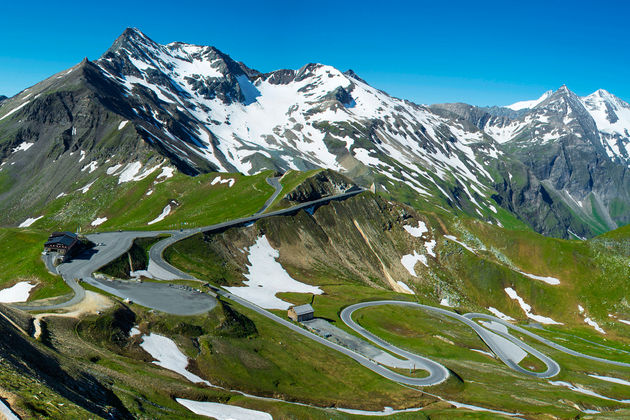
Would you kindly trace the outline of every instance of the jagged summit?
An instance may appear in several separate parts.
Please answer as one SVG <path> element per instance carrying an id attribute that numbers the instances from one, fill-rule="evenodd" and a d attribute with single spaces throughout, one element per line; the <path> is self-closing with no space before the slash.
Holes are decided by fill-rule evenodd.
<path id="1" fill-rule="evenodd" d="M 354 70 L 350 69 L 346 70 L 343 74 L 351 78 L 359 81 L 363 83 L 368 84 L 368 83 L 354 72 Z"/>
<path id="2" fill-rule="evenodd" d="M 71 186 L 59 177 L 90 177 L 88 168 L 103 168 L 112 156 L 123 164 L 168 161 L 183 173 L 192 175 L 209 171 L 256 173 L 267 168 L 279 171 L 326 168 L 344 172 L 365 185 L 378 184 L 388 193 L 409 200 L 433 200 L 456 211 L 493 221 L 497 203 L 527 221 L 539 232 L 568 237 L 567 228 L 581 236 L 592 236 L 587 223 L 571 214 L 562 195 L 553 197 L 554 189 L 568 189 L 583 199 L 594 188 L 588 187 L 588 177 L 572 180 L 577 172 L 571 157 L 558 159 L 559 154 L 581 149 L 579 160 L 590 168 L 627 159 L 627 130 L 625 113 L 630 108 L 603 92 L 581 99 L 563 87 L 515 109 L 502 107 L 481 108 L 463 104 L 445 104 L 429 107 L 396 98 L 371 86 L 349 69 L 346 73 L 322 63 L 308 63 L 298 69 L 283 69 L 262 74 L 214 47 L 175 42 L 160 45 L 135 28 L 127 28 L 98 61 L 84 61 L 3 102 L 0 111 L 0 164 L 5 175 L 25 185 L 0 197 L 8 205 L 34 185 L 27 185 L 34 165 L 49 168 L 48 176 L 56 185 L 46 193 L 49 201 Z M 625 191 L 597 191 L 604 213 L 615 193 L 625 204 Z M 567 164 L 550 169 L 548 156 Z M 613 227 L 623 216 L 611 215 L 606 223 Z M 623 182 L 623 174 L 613 167 L 616 182 Z M 593 180 L 605 177 L 598 173 L 591 173 Z M 543 188 L 540 180 L 554 180 Z M 54 165 L 64 165 L 64 172 Z"/>
<path id="3" fill-rule="evenodd" d="M 157 46 L 158 44 L 153 41 L 138 29 L 136 28 L 128 27 L 123 32 L 113 43 L 109 49 L 105 52 L 104 57 L 109 53 L 115 53 L 125 49 L 132 51 L 137 51 L 141 50 L 143 46 L 150 45 Z"/>

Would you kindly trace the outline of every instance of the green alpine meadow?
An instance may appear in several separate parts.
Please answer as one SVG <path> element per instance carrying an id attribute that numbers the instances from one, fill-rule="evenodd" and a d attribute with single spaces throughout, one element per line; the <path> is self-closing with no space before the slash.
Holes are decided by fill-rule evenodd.
<path id="1" fill-rule="evenodd" d="M 556 82 L 555 57 L 540 40 L 538 19 L 511 8 L 514 48 L 522 48 L 519 84 L 495 75 L 515 65 L 501 33 L 508 6 L 477 5 L 479 38 L 469 38 L 454 20 L 452 32 L 435 38 L 433 7 L 354 4 L 364 17 L 349 16 L 347 5 L 280 6 L 248 3 L 230 9 L 230 21 L 204 5 L 169 5 L 153 23 L 155 11 L 132 5 L 114 20 L 122 5 L 93 13 L 102 17 L 92 31 L 75 29 L 69 21 L 88 12 L 68 9 L 68 27 L 50 32 L 40 48 L 55 48 L 59 55 L 27 58 L 42 68 L 28 67 L 24 53 L 9 45 L 0 48 L 0 76 L 18 87 L 0 97 L 0 418 L 15 419 L 509 419 L 630 419 L 630 105 L 621 82 L 618 95 L 576 79 L 577 67 L 565 68 L 567 85 Z M 441 67 L 445 79 L 426 73 L 434 88 L 410 69 L 410 59 L 390 60 L 406 27 L 386 24 L 388 50 L 374 37 L 378 10 L 391 20 L 414 18 L 423 37 L 446 43 L 439 51 L 420 42 L 407 52 L 425 68 L 451 50 L 455 61 L 471 54 L 470 77 L 455 76 L 457 69 Z M 504 105 L 474 105 L 450 99 L 471 96 L 482 79 L 490 101 L 507 90 L 535 86 L 541 96 Z M 482 42 L 506 61 L 475 78 Z M 146 33 L 134 26 L 120 31 L 87 58 L 127 13 L 146 23 Z M 544 49 L 549 67 L 526 67 L 534 43 Z M 429 105 L 420 104 L 423 90 L 445 99 Z M 319 7 L 338 11 L 333 32 L 331 16 L 320 17 Z M 256 47 L 274 36 L 264 61 Z M 589 74 L 589 83 L 609 82 L 599 73 Z M 610 68 L 610 89 L 615 87 L 617 60 Z M 563 40 L 571 52 L 582 35 Z M 541 16 L 555 10 L 555 5 L 538 5 Z M 357 60 L 356 71 L 340 67 L 352 58 Z M 219 31 L 222 49 L 208 45 Z M 336 51 L 352 38 L 358 47 Z M 305 29 L 322 24 L 315 39 Z M 330 58 L 331 65 L 303 60 Z M 524 31 L 521 20 L 531 22 L 532 32 Z M 462 11 L 441 9 L 440 17 Z M 80 59 L 66 61 L 81 47 Z M 302 48 L 286 55 L 296 41 Z"/>

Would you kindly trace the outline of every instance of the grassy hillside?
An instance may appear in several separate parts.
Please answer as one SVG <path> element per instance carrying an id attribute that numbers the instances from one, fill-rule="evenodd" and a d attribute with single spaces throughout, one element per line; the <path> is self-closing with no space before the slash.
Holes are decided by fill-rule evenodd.
<path id="1" fill-rule="evenodd" d="M 40 299 L 70 293 L 71 289 L 64 283 L 60 276 L 53 275 L 48 272 L 41 258 L 44 243 L 48 237 L 47 233 L 39 230 L 31 230 L 0 228 L 0 265 L 0 288 L 4 288 L 21 281 L 30 281 L 39 285 L 31 293 L 31 299 Z"/>
<path id="2" fill-rule="evenodd" d="M 158 178 L 160 170 L 142 180 L 118 184 L 118 177 L 106 176 L 97 179 L 85 193 L 80 189 L 86 186 L 77 184 L 76 189 L 56 199 L 39 213 L 29 217 L 45 216 L 31 226 L 40 228 L 76 230 L 78 226 L 84 231 L 124 229 L 129 230 L 147 230 L 176 229 L 182 227 L 204 226 L 252 214 L 259 210 L 273 192 L 273 188 L 267 184 L 265 179 L 273 173 L 269 171 L 253 176 L 245 176 L 238 174 L 222 174 L 210 173 L 191 177 L 178 172 L 171 178 Z M 171 212 L 160 221 L 151 224 L 162 212 L 166 206 L 170 206 Z M 212 182 L 217 178 L 234 180 L 232 188 L 228 183 Z M 100 218 L 108 219 L 95 227 L 91 223 Z"/>
<path id="3" fill-rule="evenodd" d="M 177 266 L 217 285 L 240 285 L 249 263 L 246 250 L 263 233 L 281 256 L 277 259 L 294 279 L 321 287 L 325 293 L 314 297 L 316 316 L 328 319 L 350 332 L 339 320 L 339 310 L 353 302 L 380 299 L 410 299 L 436 306 L 444 299 L 459 312 L 488 312 L 487 307 L 495 307 L 524 325 L 535 326 L 518 304 L 508 296 L 504 288 L 511 287 L 532 307 L 531 313 L 551 318 L 563 324 L 538 327 L 533 330 L 575 350 L 616 360 L 630 360 L 625 352 L 630 352 L 629 327 L 616 319 L 630 319 L 626 297 L 630 287 L 629 256 L 625 229 L 588 241 L 571 241 L 548 238 L 526 230 L 510 230 L 476 220 L 455 218 L 436 213 L 419 213 L 408 207 L 384 201 L 368 192 L 354 198 L 320 207 L 311 215 L 306 212 L 263 220 L 247 228 L 237 228 L 213 235 L 199 235 L 176 244 L 167 250 L 166 257 Z M 431 389 L 436 394 L 468 403 L 536 416 L 551 413 L 563 418 L 577 415 L 576 405 L 587 409 L 608 410 L 622 408 L 623 404 L 578 394 L 568 389 L 515 373 L 498 361 L 470 349 L 489 351 L 473 332 L 448 320 L 418 311 L 383 307 L 366 310 L 359 314 L 361 324 L 392 342 L 441 361 L 463 379 L 463 383 L 447 383 Z M 567 356 L 537 343 L 529 343 L 555 358 L 562 365 L 562 373 L 554 379 L 579 384 L 612 398 L 625 399 L 623 386 L 609 384 L 585 375 L 589 373 L 627 378 L 630 370 L 596 363 L 585 365 L 583 360 Z M 401 264 L 401 257 L 414 251 L 426 257 L 428 267 L 419 262 L 414 266 L 417 277 L 412 276 Z M 395 293 L 385 277 L 384 270 L 396 281 L 402 281 L 415 291 L 415 295 Z M 295 304 L 311 302 L 312 295 L 281 293 L 278 297 Z M 417 227 L 420 220 L 430 229 L 419 238 L 412 237 L 402 226 Z M 584 322 L 586 316 L 596 321 L 608 334 L 603 335 Z M 528 357 L 521 364 L 535 370 L 542 368 L 536 359 Z M 527 275 L 558 278 L 561 284 L 553 285 Z M 425 248 L 434 240 L 434 257 Z M 357 230 L 361 228 L 370 246 Z M 578 305 L 584 308 L 585 314 L 579 314 Z M 510 393 L 505 389 L 519 389 Z"/>

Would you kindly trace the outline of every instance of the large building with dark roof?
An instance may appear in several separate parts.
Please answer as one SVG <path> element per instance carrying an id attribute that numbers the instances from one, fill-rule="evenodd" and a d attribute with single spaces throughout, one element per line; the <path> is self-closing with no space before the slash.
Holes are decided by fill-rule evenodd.
<path id="1" fill-rule="evenodd" d="M 79 246 L 79 240 L 78 235 L 70 232 L 53 232 L 49 237 L 47 241 L 44 245 L 44 250 L 47 252 L 56 252 L 61 255 L 68 256 L 72 254 Z"/>

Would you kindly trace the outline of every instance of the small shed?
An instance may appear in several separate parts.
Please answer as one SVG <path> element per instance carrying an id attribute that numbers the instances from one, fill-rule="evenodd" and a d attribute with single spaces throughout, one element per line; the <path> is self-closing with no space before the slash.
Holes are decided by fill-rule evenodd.
<path id="1" fill-rule="evenodd" d="M 292 320 L 296 322 L 308 321 L 314 318 L 314 310 L 310 304 L 303 304 L 305 305 L 293 306 L 288 309 L 288 317 Z"/>

